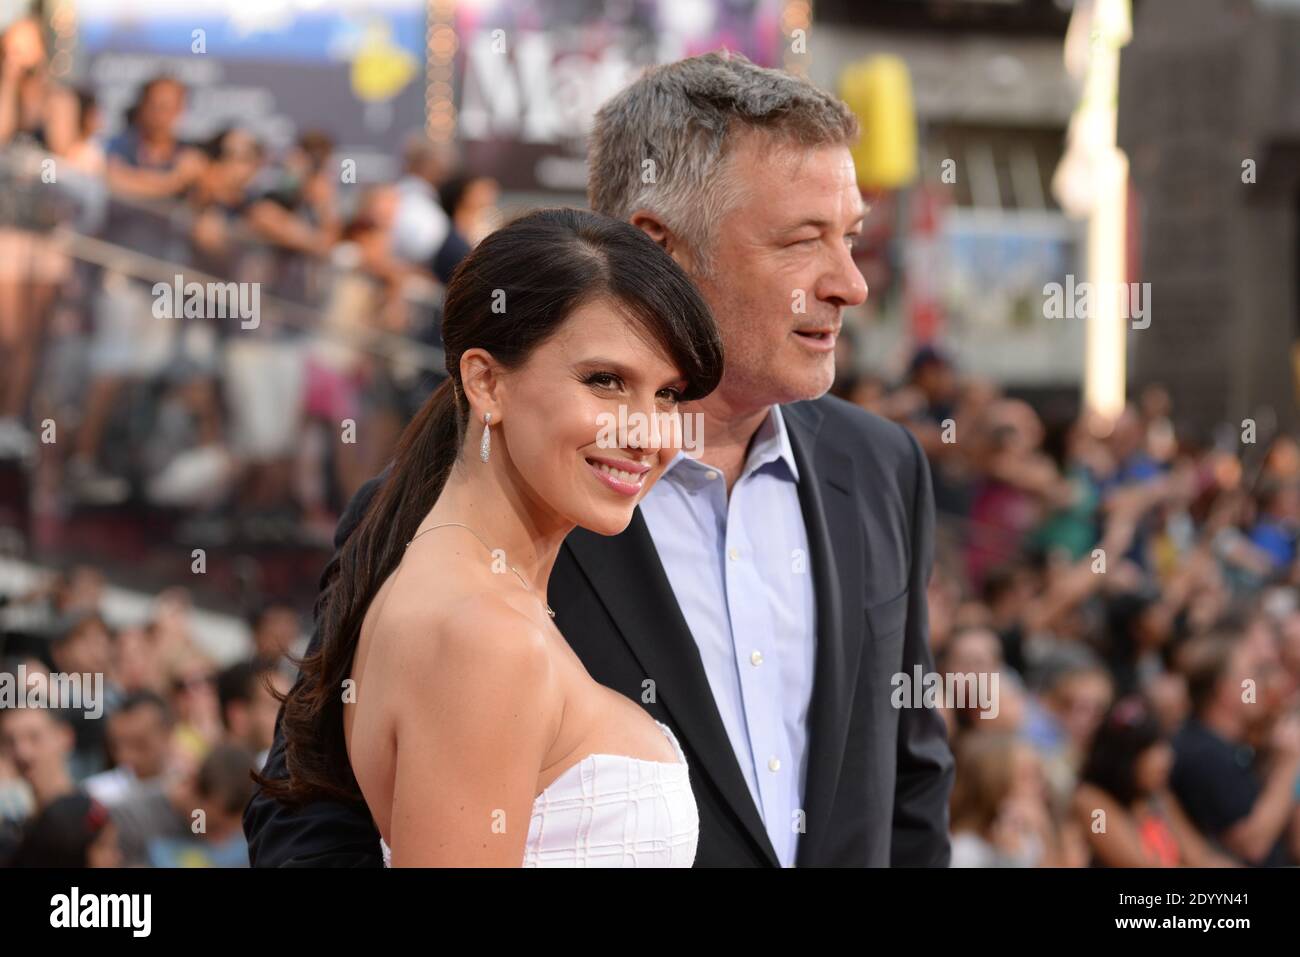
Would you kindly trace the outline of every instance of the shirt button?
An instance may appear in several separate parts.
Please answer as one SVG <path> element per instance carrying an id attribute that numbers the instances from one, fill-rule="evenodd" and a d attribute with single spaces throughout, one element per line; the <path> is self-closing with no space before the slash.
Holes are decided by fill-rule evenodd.
<path id="1" fill-rule="evenodd" d="M 779 771 L 780 767 L 780 759 L 774 756 L 769 759 L 768 764 L 769 770 L 773 772 Z"/>
<path id="2" fill-rule="evenodd" d="M 751 663 L 755 666 L 762 664 L 763 658 L 762 653 L 756 649 L 751 655 Z"/>
<path id="3" fill-rule="evenodd" d="M 718 477 L 718 471 L 710 470 L 705 473 L 706 480 L 716 480 Z"/>
<path id="4" fill-rule="evenodd" d="M 730 560 L 735 561 L 739 559 L 739 552 L 735 547 L 729 548 L 727 553 Z"/>

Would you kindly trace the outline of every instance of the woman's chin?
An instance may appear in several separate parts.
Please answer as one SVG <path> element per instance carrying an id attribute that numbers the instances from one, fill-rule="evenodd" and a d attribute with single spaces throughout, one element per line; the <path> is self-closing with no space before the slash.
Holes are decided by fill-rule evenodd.
<path id="1" fill-rule="evenodd" d="M 616 536 L 625 531 L 631 522 L 635 501 L 625 509 L 609 508 L 597 510 L 588 510 L 582 517 L 578 523 L 581 527 L 603 536 Z"/>

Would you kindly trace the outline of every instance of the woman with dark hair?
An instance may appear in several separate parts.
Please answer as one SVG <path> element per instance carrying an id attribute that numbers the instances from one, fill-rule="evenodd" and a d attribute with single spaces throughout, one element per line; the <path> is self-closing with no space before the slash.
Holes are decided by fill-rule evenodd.
<path id="1" fill-rule="evenodd" d="M 116 829 L 104 804 L 82 793 L 73 793 L 55 799 L 29 822 L 10 866 L 50 868 L 113 868 L 121 866 L 122 860 Z"/>
<path id="2" fill-rule="evenodd" d="M 471 248 L 495 228 L 500 212 L 497 206 L 499 195 L 499 184 L 492 177 L 470 174 L 459 174 L 439 186 L 438 195 L 444 210 L 450 218 L 455 231 L 461 235 Z"/>
<path id="3" fill-rule="evenodd" d="M 1141 696 L 1131 695 L 1116 701 L 1095 734 L 1074 798 L 1074 812 L 1087 833 L 1095 864 L 1113 867 L 1237 866 L 1228 858 L 1214 850 L 1198 832 L 1170 790 L 1169 779 L 1174 754 L 1149 703 Z"/>
<path id="4" fill-rule="evenodd" d="M 711 393 L 722 373 L 721 343 L 708 307 L 685 273 L 643 232 L 621 221 L 576 209 L 533 212 L 488 236 L 458 267 L 447 290 L 442 331 L 448 376 L 405 430 L 386 478 L 327 576 L 318 610 L 321 646 L 301 663 L 301 680 L 284 701 L 287 779 L 258 779 L 267 792 L 292 806 L 325 796 L 366 803 L 393 864 L 462 866 L 691 865 L 699 824 L 683 752 L 671 731 L 626 697 L 595 682 L 565 641 L 546 602 L 547 582 L 564 538 L 577 526 L 602 535 L 618 535 L 677 452 L 664 432 L 680 435 L 678 404 Z"/>

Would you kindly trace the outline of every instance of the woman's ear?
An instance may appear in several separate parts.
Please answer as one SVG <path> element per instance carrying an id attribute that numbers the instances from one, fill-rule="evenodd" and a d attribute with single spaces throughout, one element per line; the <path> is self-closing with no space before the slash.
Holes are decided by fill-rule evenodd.
<path id="1" fill-rule="evenodd" d="M 489 352 L 480 348 L 471 348 L 462 353 L 460 360 L 460 368 L 462 389 L 471 408 L 471 417 L 481 421 L 485 412 L 491 413 L 494 424 L 501 419 L 500 396 L 503 370 Z"/>

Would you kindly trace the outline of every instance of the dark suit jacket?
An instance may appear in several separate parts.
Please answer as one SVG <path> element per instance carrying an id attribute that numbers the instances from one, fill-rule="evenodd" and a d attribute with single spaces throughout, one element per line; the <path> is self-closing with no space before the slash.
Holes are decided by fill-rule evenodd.
<path id="1" fill-rule="evenodd" d="M 800 475 L 799 494 L 810 545 L 817 614 L 815 672 L 810 709 L 805 824 L 797 855 L 798 866 L 948 866 L 950 854 L 947 826 L 953 764 L 942 719 L 931 709 L 899 709 L 890 705 L 894 674 L 934 669 L 928 645 L 926 590 L 933 554 L 933 498 L 928 464 L 910 432 L 834 397 L 782 406 Z M 657 700 L 643 707 L 674 730 L 686 754 L 701 823 L 695 866 L 776 866 L 778 862 L 721 721 L 696 644 L 680 612 L 639 508 L 626 531 L 612 538 L 575 528 L 561 548 L 547 589 L 557 625 L 595 680 L 640 702 L 644 680 L 653 676 Z M 366 809 L 322 802 L 293 812 L 258 792 L 245 809 L 244 822 L 253 866 L 380 865 L 379 836 Z M 339 523 L 335 545 L 340 546 L 363 513 L 377 480 L 359 490 Z M 284 775 L 283 742 L 278 728 L 266 773 Z"/>

